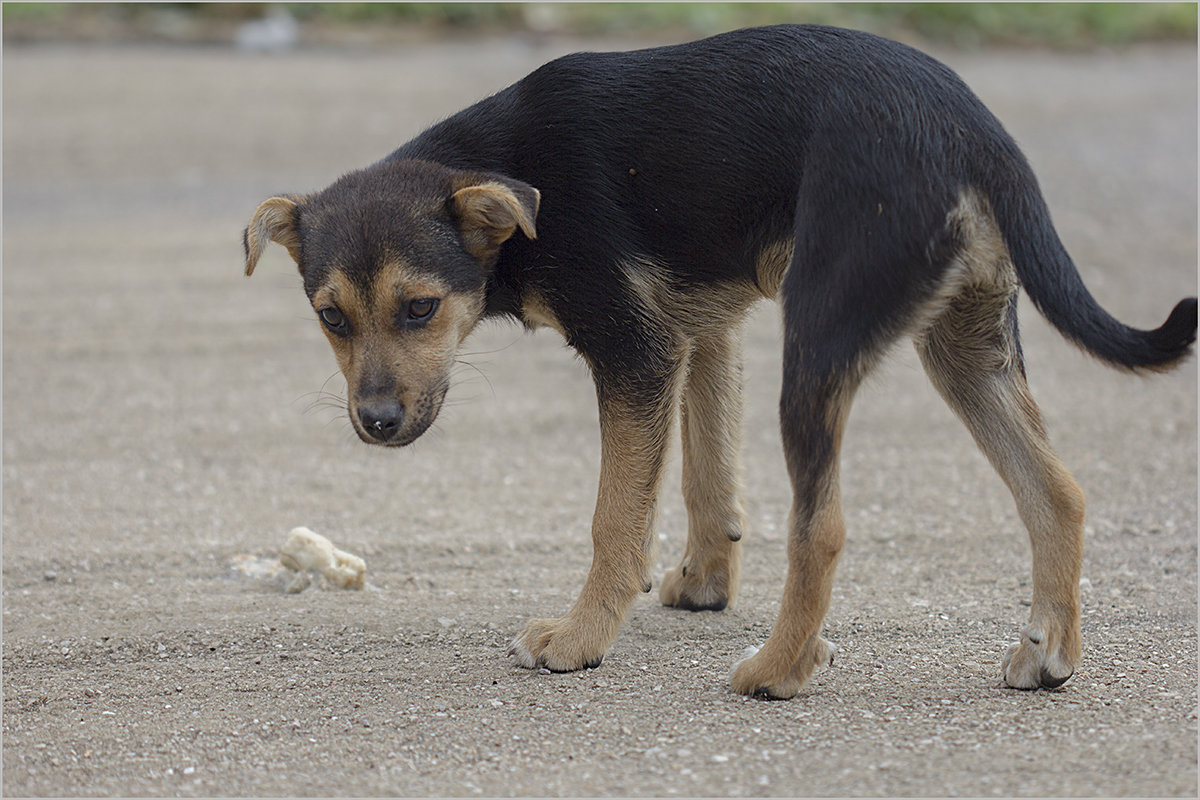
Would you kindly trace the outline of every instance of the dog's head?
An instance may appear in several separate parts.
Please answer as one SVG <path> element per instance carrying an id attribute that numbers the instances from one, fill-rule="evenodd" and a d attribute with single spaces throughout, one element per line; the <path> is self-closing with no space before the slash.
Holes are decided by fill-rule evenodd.
<path id="1" fill-rule="evenodd" d="M 436 418 L 449 385 L 449 375 L 459 346 L 483 315 L 488 274 L 496 262 L 501 245 L 518 231 L 533 239 L 540 193 L 526 184 L 498 175 L 455 171 L 429 162 L 402 160 L 380 163 L 348 175 L 313 196 L 274 196 L 257 207 L 244 234 L 246 275 L 251 275 L 268 241 L 282 244 L 299 266 L 305 289 L 347 381 L 350 420 L 361 439 L 369 444 L 406 445 L 421 435 Z"/>

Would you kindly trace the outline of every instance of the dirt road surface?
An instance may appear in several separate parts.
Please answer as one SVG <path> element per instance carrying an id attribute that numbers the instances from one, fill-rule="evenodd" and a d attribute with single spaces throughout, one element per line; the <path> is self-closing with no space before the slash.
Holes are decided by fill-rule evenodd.
<path id="1" fill-rule="evenodd" d="M 10 47 L 4 48 L 3 428 L 3 790 L 6 795 L 1195 795 L 1197 791 L 1197 378 L 1195 366 L 1149 381 L 1116 373 L 1077 353 L 1026 305 L 1021 309 L 1030 377 L 1056 447 L 1088 494 L 1083 666 L 1061 691 L 1024 693 L 999 686 L 999 659 L 1029 613 L 1030 547 L 1003 485 L 929 385 L 908 345 L 862 390 L 849 426 L 842 470 L 849 533 L 826 626 L 839 658 L 793 701 L 770 704 L 733 695 L 726 674 L 741 650 L 764 639 L 779 607 L 789 495 L 777 433 L 778 312 L 764 303 L 747 329 L 745 446 L 749 529 L 740 602 L 724 613 L 675 611 L 642 596 L 600 669 L 552 676 L 515 668 L 505 647 L 527 618 L 564 612 L 590 564 L 589 524 L 597 481 L 598 439 L 593 391 L 584 368 L 552 333 L 488 324 L 469 341 L 470 355 L 436 430 L 402 453 L 365 448 L 317 391 L 343 389 L 287 254 L 275 247 L 251 281 L 241 277 L 240 231 L 257 203 L 274 192 L 312 190 L 383 155 L 423 127 L 564 52 L 624 43 L 510 39 L 413 44 L 381 53 L 330 49 L 263 56 L 213 49 Z M 1178 298 L 1196 292 L 1197 61 L 1194 47 L 1163 46 L 1100 54 L 942 53 L 1014 132 L 1038 171 L 1061 233 L 1100 302 L 1131 325 L 1157 326 Z M 272 560 L 295 525 L 306 525 L 366 560 L 368 588 L 291 593 L 237 571 L 245 556 Z M 658 577 L 681 556 L 685 529 L 676 454 L 661 505 Z"/>

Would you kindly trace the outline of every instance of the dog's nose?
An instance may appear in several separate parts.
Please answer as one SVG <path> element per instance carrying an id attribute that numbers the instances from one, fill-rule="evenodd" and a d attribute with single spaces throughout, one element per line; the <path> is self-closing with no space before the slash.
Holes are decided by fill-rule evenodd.
<path id="1" fill-rule="evenodd" d="M 358 413 L 361 428 L 373 439 L 379 442 L 386 442 L 392 439 L 399 430 L 404 414 L 404 406 L 397 401 L 385 401 L 377 404 L 360 406 Z"/>

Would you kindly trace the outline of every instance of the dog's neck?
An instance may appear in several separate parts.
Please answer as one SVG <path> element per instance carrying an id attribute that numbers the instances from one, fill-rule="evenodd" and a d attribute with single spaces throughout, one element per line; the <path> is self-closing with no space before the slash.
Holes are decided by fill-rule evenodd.
<path id="1" fill-rule="evenodd" d="M 511 316 L 523 322 L 521 288 L 512 269 L 505 268 L 505 259 L 502 253 L 500 261 L 490 274 L 487 282 L 483 317 Z"/>

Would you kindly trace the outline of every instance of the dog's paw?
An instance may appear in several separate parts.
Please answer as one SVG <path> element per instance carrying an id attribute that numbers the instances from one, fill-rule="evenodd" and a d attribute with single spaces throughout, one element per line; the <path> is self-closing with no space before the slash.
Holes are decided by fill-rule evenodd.
<path id="1" fill-rule="evenodd" d="M 821 636 L 813 636 L 804 647 L 798 660 L 790 664 L 783 663 L 771 657 L 769 650 L 756 647 L 747 648 L 741 659 L 734 664 L 730 676 L 731 685 L 734 691 L 741 694 L 767 699 L 789 699 L 794 696 L 804 687 L 815 670 L 832 664 L 836 647 Z"/>
<path id="2" fill-rule="evenodd" d="M 689 570 L 685 564 L 666 572 L 660 587 L 660 600 L 664 605 L 691 611 L 711 610 L 715 611 L 724 610 L 731 600 L 730 583 L 728 571 L 716 571 L 705 574 L 696 569 Z"/>
<path id="3" fill-rule="evenodd" d="M 1001 664 L 1003 680 L 1008 686 L 1019 689 L 1058 688 L 1071 677 L 1078 661 L 1078 656 L 1072 656 L 1069 647 L 1062 641 L 1063 637 L 1052 637 L 1047 635 L 1042 627 L 1031 624 L 1023 628 L 1020 641 L 1009 648 Z"/>
<path id="4" fill-rule="evenodd" d="M 554 672 L 565 672 L 598 667 L 602 662 L 608 642 L 598 642 L 596 636 L 589 636 L 568 618 L 557 619 L 535 619 L 528 622 L 524 630 L 513 642 L 508 652 L 515 658 L 518 665 L 530 669 L 544 668 Z"/>

